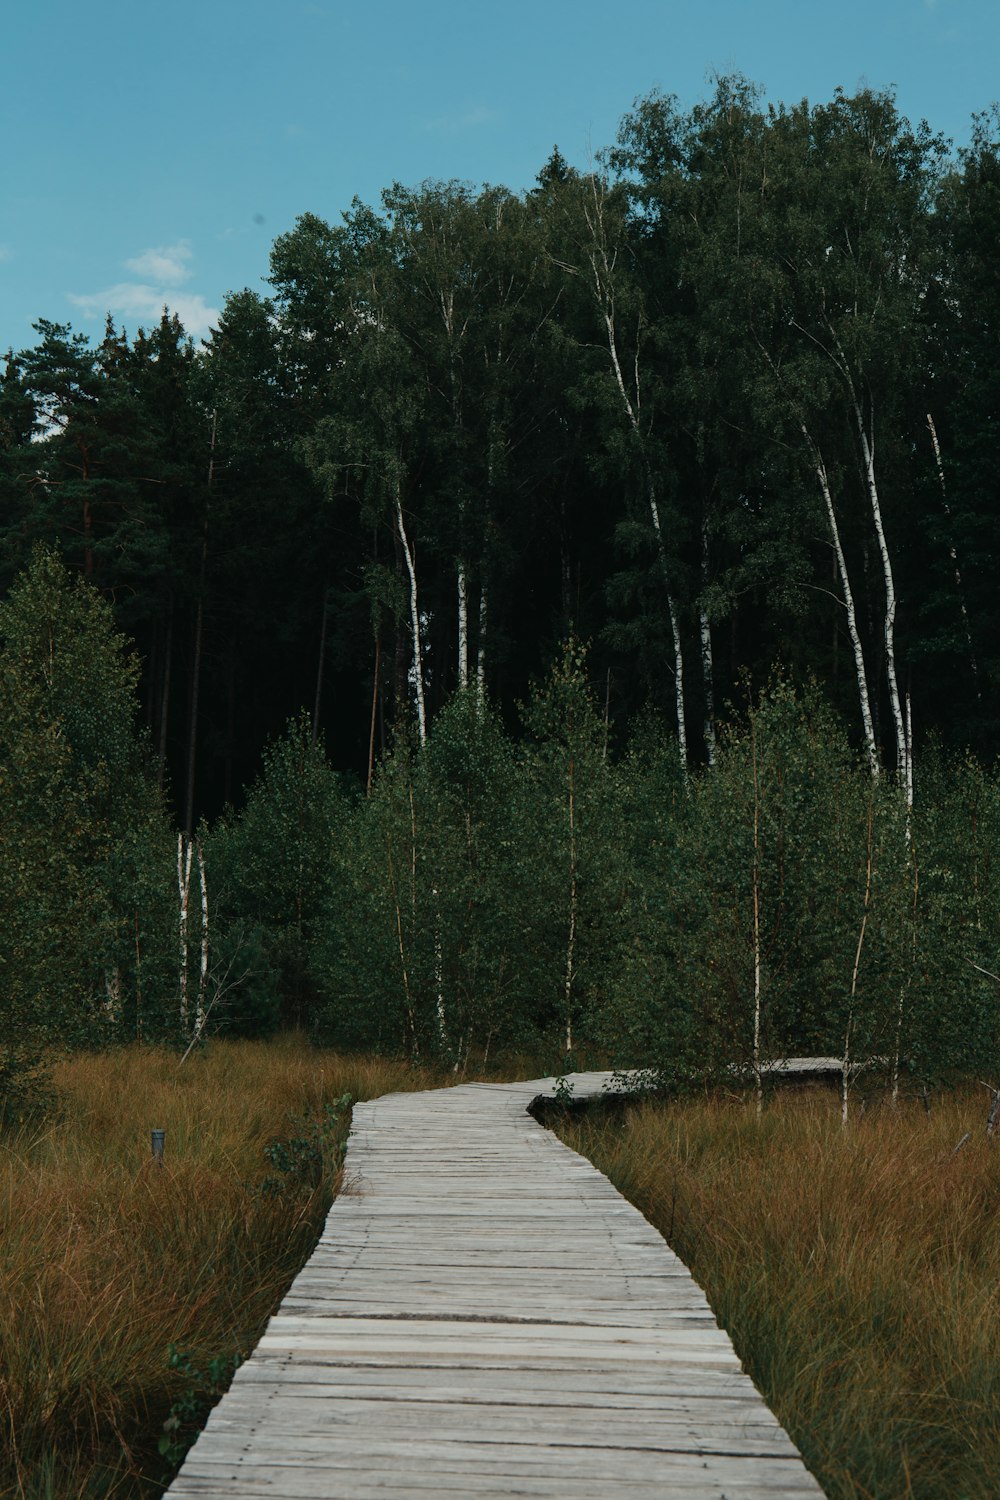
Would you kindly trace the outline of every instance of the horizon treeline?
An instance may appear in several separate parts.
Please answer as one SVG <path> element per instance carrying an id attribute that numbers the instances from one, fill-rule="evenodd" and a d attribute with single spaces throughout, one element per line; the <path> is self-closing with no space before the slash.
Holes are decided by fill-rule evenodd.
<path id="1" fill-rule="evenodd" d="M 717 714 L 747 680 L 761 688 L 776 662 L 798 683 L 818 680 L 871 769 L 911 776 L 914 737 L 993 757 L 997 731 L 996 451 L 999 410 L 1000 117 L 980 115 L 962 152 L 901 116 L 891 93 L 865 90 L 820 104 L 764 106 L 755 87 L 735 76 L 687 113 L 659 93 L 638 101 L 593 171 L 577 172 L 555 150 L 528 193 L 451 182 L 389 187 L 376 207 L 354 202 L 335 224 L 308 212 L 272 246 L 269 295 L 237 291 L 199 348 L 173 317 L 131 335 L 110 321 L 99 341 L 40 320 L 36 345 L 8 355 L 0 389 L 0 586 L 6 593 L 38 542 L 51 546 L 112 605 L 116 626 L 136 643 L 140 700 L 158 780 L 183 831 L 243 800 L 266 745 L 302 707 L 337 767 L 367 785 L 404 728 L 421 742 L 456 690 L 479 684 L 511 733 L 521 734 L 519 708 L 570 637 L 588 642 L 588 672 L 616 747 L 646 707 L 668 718 L 681 773 L 717 760 Z"/>

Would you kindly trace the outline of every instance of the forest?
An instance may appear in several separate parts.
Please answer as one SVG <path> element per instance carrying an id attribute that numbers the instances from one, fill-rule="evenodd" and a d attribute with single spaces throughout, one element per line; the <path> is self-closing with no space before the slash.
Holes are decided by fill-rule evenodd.
<path id="1" fill-rule="evenodd" d="M 215 1029 L 249 1037 L 299 1025 L 321 1040 L 462 1065 L 494 1048 L 573 1056 L 584 1044 L 676 1087 L 742 1068 L 760 1093 L 766 1060 L 804 1052 L 843 1058 L 843 1111 L 860 1080 L 877 1071 L 894 1094 L 980 1068 L 993 1077 L 998 1025 L 997 728 L 996 447 L 1000 408 L 1000 114 L 981 113 L 960 152 L 874 89 L 780 107 L 734 76 L 689 111 L 661 93 L 639 100 L 590 171 L 573 170 L 555 148 L 528 192 L 454 182 L 389 187 L 375 206 L 356 201 L 333 223 L 308 211 L 272 245 L 268 295 L 236 291 L 199 348 L 167 311 L 155 329 L 107 327 L 99 341 L 41 318 L 34 346 L 8 353 L 0 386 L 0 1089 L 8 1112 L 31 1094 L 48 1044 L 171 1038 L 184 1048 Z"/>

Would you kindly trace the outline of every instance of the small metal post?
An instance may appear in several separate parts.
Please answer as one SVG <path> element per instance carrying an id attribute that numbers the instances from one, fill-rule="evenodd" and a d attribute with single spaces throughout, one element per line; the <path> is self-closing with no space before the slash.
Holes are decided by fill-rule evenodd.
<path id="1" fill-rule="evenodd" d="M 151 1132 L 151 1142 L 152 1156 L 159 1166 L 163 1168 L 164 1162 L 165 1131 L 161 1129 L 153 1129 Z"/>

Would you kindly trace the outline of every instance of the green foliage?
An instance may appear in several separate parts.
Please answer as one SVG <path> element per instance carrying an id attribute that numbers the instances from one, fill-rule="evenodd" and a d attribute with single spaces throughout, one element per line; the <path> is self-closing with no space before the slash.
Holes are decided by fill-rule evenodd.
<path id="1" fill-rule="evenodd" d="M 533 895 L 524 862 L 527 828 L 520 775 L 511 746 L 491 708 L 472 691 L 458 694 L 439 716 L 422 754 L 404 740 L 381 768 L 369 800 L 353 809 L 343 847 L 344 883 L 339 945 L 331 943 L 329 962 L 331 1001 L 328 1020 L 332 1035 L 420 1054 L 427 1049 L 459 1065 L 474 1044 L 487 1048 L 496 1040 L 516 1045 L 534 1033 L 537 1010 L 532 992 L 542 954 L 533 944 Z"/>
<path id="2" fill-rule="evenodd" d="M 366 1046 L 396 1047 L 415 1054 L 428 1052 L 461 1067 L 472 1050 L 572 1046 L 573 1032 L 593 1033 L 609 995 L 615 943 L 620 941 L 627 883 L 614 769 L 605 755 L 605 730 L 589 697 L 580 647 L 570 646 L 524 712 L 533 741 L 518 755 L 490 707 L 475 690 L 457 694 L 437 718 L 423 751 L 403 741 L 380 770 L 370 798 L 353 810 L 344 833 L 339 938 L 329 945 L 329 1034 Z"/>
<path id="3" fill-rule="evenodd" d="M 864 911 L 867 809 L 874 794 L 838 726 L 814 690 L 800 699 L 780 681 L 722 736 L 716 768 L 697 777 L 684 797 L 667 747 L 634 745 L 627 764 L 630 833 L 637 888 L 632 934 L 621 979 L 618 1048 L 632 1048 L 646 1066 L 654 1062 L 664 1083 L 678 1083 L 752 1065 L 756 1006 L 759 1001 L 761 1057 L 843 1053 L 854 955 Z M 854 1023 L 869 1050 L 885 1030 L 885 995 L 874 985 L 857 1004 Z M 873 938 L 869 935 L 865 974 L 871 974 Z"/>
<path id="4" fill-rule="evenodd" d="M 345 1093 L 332 1103 L 325 1106 L 319 1116 L 304 1115 L 289 1122 L 297 1133 L 272 1140 L 264 1149 L 264 1155 L 277 1174 L 265 1177 L 257 1190 L 272 1197 L 289 1189 L 315 1190 L 327 1179 L 334 1177 L 346 1151 L 345 1126 L 353 1101 L 350 1093 Z"/>
<path id="5" fill-rule="evenodd" d="M 571 1080 L 565 1074 L 556 1077 L 553 1093 L 553 1100 L 558 1109 L 566 1109 L 573 1103 L 574 1086 Z"/>
<path id="6" fill-rule="evenodd" d="M 543 944 L 548 960 L 546 1032 L 562 1031 L 566 1052 L 572 1052 L 574 1035 L 596 1035 L 602 1028 L 627 924 L 626 912 L 629 878 L 626 865 L 620 789 L 617 774 L 608 754 L 608 727 L 598 716 L 586 676 L 587 654 L 578 642 L 569 641 L 546 681 L 537 689 L 522 714 L 530 737 L 524 761 L 533 843 L 529 876 L 538 910 L 537 940 Z"/>
<path id="7" fill-rule="evenodd" d="M 165 1019 L 156 993 L 165 973 L 169 883 L 168 844 L 159 799 L 149 779 L 134 722 L 136 669 L 105 605 L 90 586 L 71 580 L 55 554 L 39 549 L 0 610 L 0 1012 L 26 1058 L 38 1040 L 84 1043 L 162 1029 Z"/>
<path id="8" fill-rule="evenodd" d="M 234 1374 L 242 1362 L 240 1355 L 202 1357 L 190 1350 L 182 1350 L 172 1343 L 168 1349 L 168 1367 L 186 1383 L 182 1394 L 172 1405 L 158 1442 L 158 1451 L 168 1466 L 168 1474 L 171 1478 L 201 1430 L 212 1407 L 228 1388 Z"/>
<path id="9" fill-rule="evenodd" d="M 320 741 L 314 740 L 308 715 L 302 714 L 289 722 L 284 737 L 265 751 L 263 768 L 240 814 L 226 813 L 206 840 L 206 861 L 217 910 L 220 937 L 215 962 L 235 985 L 219 1020 L 240 1034 L 261 1034 L 283 1023 L 309 1026 L 315 1022 L 320 988 L 316 956 L 319 944 L 330 942 L 329 924 L 336 923 L 337 853 L 346 801 Z"/>
<path id="10" fill-rule="evenodd" d="M 904 947 L 903 1050 L 917 1078 L 934 1081 L 950 1071 L 975 1069 L 985 1077 L 995 1077 L 997 1048 L 1000 1038 L 1000 982 L 991 976 L 1000 973 L 1000 874 L 995 854 L 1000 845 L 1000 788 L 995 771 L 988 771 L 968 755 L 960 757 L 933 747 L 922 761 L 912 827 L 912 851 L 900 905 L 898 944 Z"/>
<path id="11" fill-rule="evenodd" d="M 815 688 L 799 696 L 780 680 L 722 735 L 716 768 L 693 779 L 688 798 L 681 791 L 670 746 L 642 731 L 623 768 L 635 900 L 607 1037 L 619 1056 L 651 1069 L 661 1083 L 676 1086 L 753 1067 L 755 1009 L 759 998 L 761 1059 L 801 1055 L 846 1055 L 863 1076 L 903 1074 L 924 1083 L 976 1067 L 992 1072 L 998 1021 L 995 945 L 997 886 L 992 850 L 999 831 L 997 781 L 974 762 L 932 755 L 921 769 L 915 808 L 908 815 L 900 787 L 885 776 L 874 784 Z"/>
<path id="12" fill-rule="evenodd" d="M 640 720 L 620 765 L 606 751 L 606 730 L 588 690 L 584 652 L 572 642 L 523 712 L 530 738 L 517 752 L 477 693 L 459 694 L 439 716 L 424 750 L 403 740 L 381 768 L 370 798 L 349 810 L 338 842 L 336 896 L 322 945 L 323 1031 L 345 1042 L 432 1055 L 461 1067 L 470 1053 L 497 1045 L 571 1053 L 578 1040 L 603 1044 L 614 1060 L 669 1088 L 752 1072 L 756 1062 L 802 1055 L 847 1056 L 850 1084 L 875 1076 L 929 1083 L 974 1066 L 991 1070 L 999 1017 L 993 937 L 1000 917 L 1000 881 L 991 852 L 1000 833 L 1000 798 L 994 778 L 972 762 L 929 757 L 912 811 L 892 777 L 873 781 L 817 687 L 799 693 L 779 677 L 721 735 L 716 766 L 684 781 L 673 741 L 651 716 Z"/>

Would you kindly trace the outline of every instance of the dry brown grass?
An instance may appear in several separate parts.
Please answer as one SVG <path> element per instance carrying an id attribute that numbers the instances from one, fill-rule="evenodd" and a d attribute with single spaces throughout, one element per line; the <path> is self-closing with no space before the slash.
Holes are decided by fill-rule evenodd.
<path id="1" fill-rule="evenodd" d="M 275 1195 L 260 1192 L 261 1179 L 276 1174 L 263 1153 L 269 1141 L 299 1135 L 345 1092 L 359 1099 L 396 1089 L 434 1086 L 441 1078 L 394 1061 L 337 1057 L 290 1038 L 276 1043 L 217 1042 L 179 1067 L 176 1053 L 142 1046 L 60 1062 L 54 1072 L 59 1108 L 44 1124 L 0 1140 L 0 1496 L 63 1500 L 158 1493 L 165 1466 L 155 1448 L 164 1419 L 192 1381 L 167 1365 L 169 1344 L 191 1352 L 195 1364 L 249 1354 L 266 1320 L 314 1243 L 334 1190 L 336 1151 L 327 1152 L 310 1182 L 289 1182 Z M 156 1167 L 150 1156 L 150 1129 L 166 1130 L 165 1167 Z"/>
<path id="2" fill-rule="evenodd" d="M 1000 1147 L 985 1140 L 986 1092 L 969 1088 L 937 1100 L 928 1116 L 918 1102 L 875 1109 L 841 1129 L 836 1098 L 821 1092 L 778 1097 L 758 1120 L 752 1106 L 732 1099 L 641 1106 L 621 1117 L 591 1117 L 559 1127 L 564 1140 L 593 1160 L 662 1231 L 701 1282 L 748 1369 L 831 1498 L 855 1500 L 995 1500 L 1000 1490 Z M 953 1149 L 967 1130 L 973 1138 L 956 1156 Z"/>

